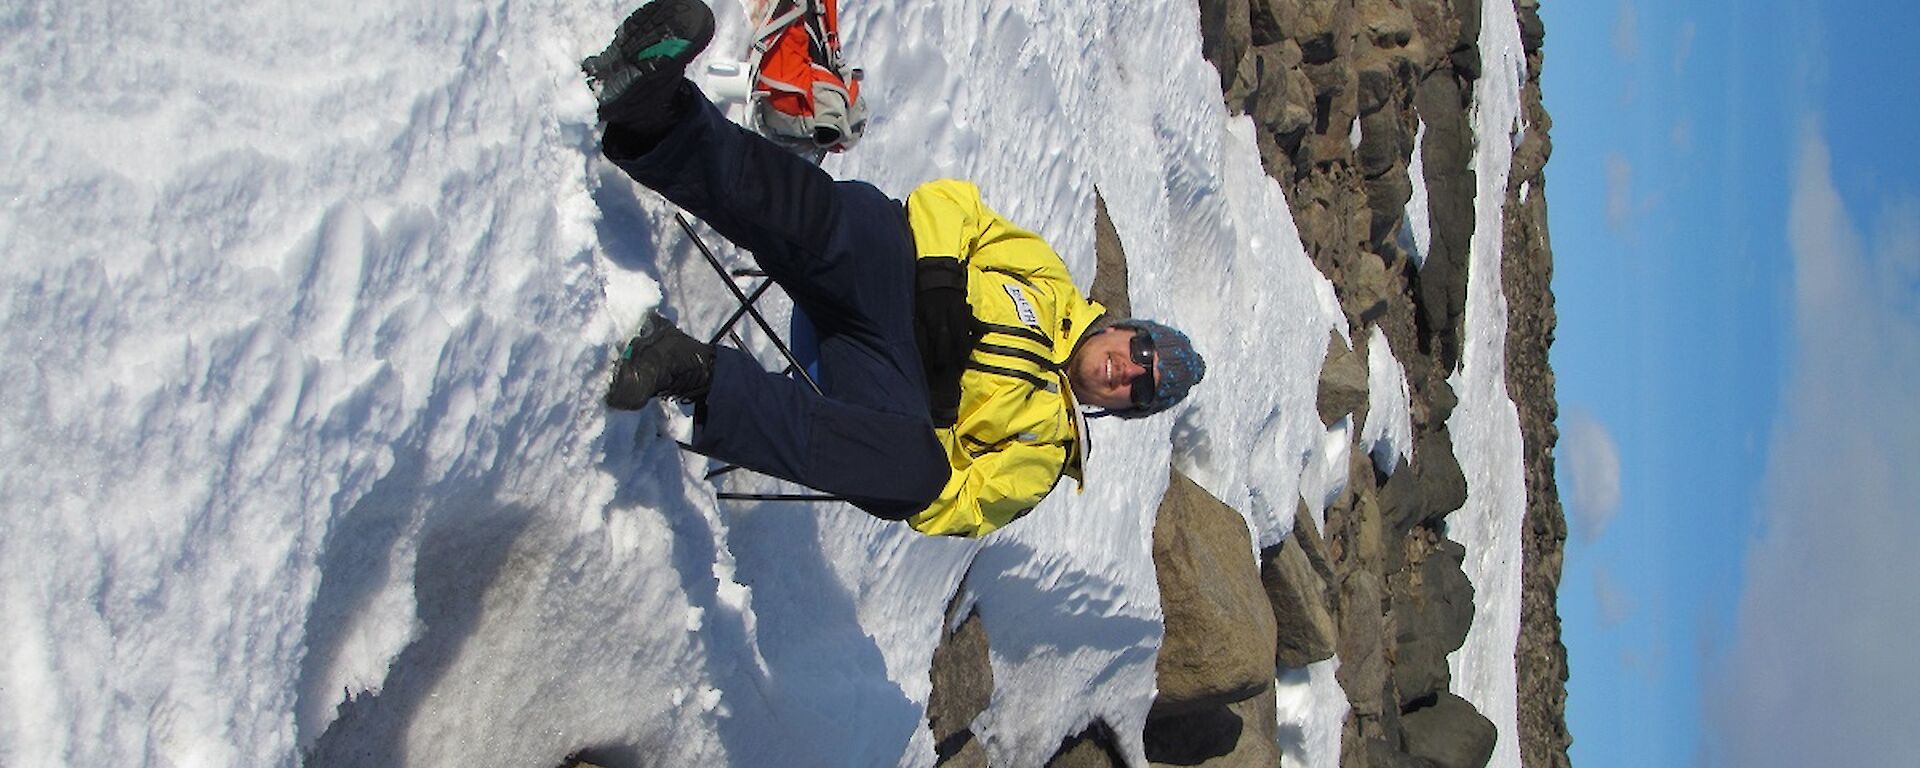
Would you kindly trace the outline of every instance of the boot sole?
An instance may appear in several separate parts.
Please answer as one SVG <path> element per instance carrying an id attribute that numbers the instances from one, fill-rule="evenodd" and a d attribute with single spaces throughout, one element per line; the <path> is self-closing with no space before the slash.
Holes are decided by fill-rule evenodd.
<path id="1" fill-rule="evenodd" d="M 636 69 L 635 83 L 651 79 L 670 69 L 681 70 L 709 45 L 715 30 L 715 20 L 710 9 L 700 0 L 654 0 L 634 11 L 621 25 L 608 49 L 582 63 L 588 76 L 604 81 L 614 78 L 623 67 Z M 678 38 L 686 40 L 691 44 L 677 54 L 639 58 L 640 54 L 665 41 Z"/>

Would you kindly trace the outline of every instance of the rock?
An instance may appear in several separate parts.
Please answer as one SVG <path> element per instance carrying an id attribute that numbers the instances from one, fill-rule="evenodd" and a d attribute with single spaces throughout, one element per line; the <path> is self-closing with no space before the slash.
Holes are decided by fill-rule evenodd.
<path id="1" fill-rule="evenodd" d="M 1241 61 L 1252 41 L 1248 0 L 1198 0 L 1200 15 L 1203 57 L 1214 64 L 1219 73 L 1222 93 L 1230 92 Z"/>
<path id="2" fill-rule="evenodd" d="M 1428 381 L 1424 389 L 1425 399 L 1428 405 L 1427 411 L 1428 415 L 1425 425 L 1431 427 L 1443 426 L 1450 417 L 1458 403 L 1458 399 L 1451 386 L 1445 379 L 1435 378 Z"/>
<path id="3" fill-rule="evenodd" d="M 1416 758 L 1429 761 L 1438 768 L 1481 768 L 1487 764 L 1493 752 L 1497 736 L 1494 724 L 1476 711 L 1470 703 L 1450 693 L 1440 693 L 1432 705 L 1403 713 L 1402 725 L 1408 753 Z"/>
<path id="4" fill-rule="evenodd" d="M 1402 113 L 1396 109 L 1381 109 L 1361 117 L 1362 142 L 1356 151 L 1356 160 L 1363 175 L 1369 179 L 1376 179 L 1398 168 L 1403 174 L 1411 155 L 1411 139 L 1404 127 Z M 1396 205 L 1403 209 L 1406 201 L 1403 197 Z"/>
<path id="5" fill-rule="evenodd" d="M 1450 434 L 1444 427 L 1427 430 L 1415 440 L 1415 473 L 1418 484 L 1418 492 L 1425 511 L 1421 522 L 1432 522 L 1460 508 L 1466 502 L 1468 492 L 1465 478 L 1453 450 Z"/>
<path id="6" fill-rule="evenodd" d="M 1330 583 L 1334 575 L 1326 543 L 1311 513 L 1303 501 L 1296 505 L 1296 511 L 1293 530 L 1288 538 L 1300 547 L 1314 571 L 1325 583 Z"/>
<path id="7" fill-rule="evenodd" d="M 1403 707 L 1447 689 L 1451 679 L 1446 656 L 1462 646 L 1472 623 L 1474 589 L 1462 570 L 1465 548 L 1435 534 L 1411 545 L 1422 551 L 1417 562 L 1390 579 L 1397 634 L 1397 651 L 1393 677 Z"/>
<path id="8" fill-rule="evenodd" d="M 1364 38 L 1374 46 L 1381 48 L 1396 48 L 1408 45 L 1414 34 L 1414 19 L 1403 3 L 1393 0 L 1358 0 L 1355 4 L 1359 19 L 1364 28 Z"/>
<path id="9" fill-rule="evenodd" d="M 1102 721 L 1096 721 L 1084 731 L 1064 740 L 1054 756 L 1046 764 L 1047 768 L 1125 768 L 1126 763 L 1118 751 L 1111 728 Z"/>
<path id="10" fill-rule="evenodd" d="M 1361 714 L 1381 712 L 1384 704 L 1382 696 L 1388 676 L 1387 642 L 1389 638 L 1382 605 L 1383 593 L 1380 577 L 1369 571 L 1349 572 L 1341 586 L 1338 652 L 1341 663 L 1335 675 L 1355 712 Z"/>
<path id="11" fill-rule="evenodd" d="M 1408 472 L 1396 472 L 1381 489 L 1381 502 L 1387 525 L 1397 535 L 1403 535 L 1418 525 L 1434 523 L 1462 506 L 1467 498 L 1466 481 L 1453 452 L 1450 435 L 1444 426 L 1417 434 L 1413 462 Z"/>
<path id="12" fill-rule="evenodd" d="M 1355 93 L 1357 113 L 1363 118 L 1375 114 L 1390 103 L 1394 98 L 1398 83 L 1394 73 L 1384 57 L 1375 56 L 1364 59 L 1357 72 Z"/>
<path id="13" fill-rule="evenodd" d="M 1428 197 L 1430 236 L 1429 251 L 1415 276 L 1415 300 L 1422 327 L 1421 350 L 1435 357 L 1439 368 L 1450 372 L 1455 365 L 1466 296 L 1466 267 L 1474 224 L 1475 176 L 1471 166 L 1473 141 L 1466 113 L 1465 91 L 1450 73 L 1442 72 L 1424 78 L 1415 94 L 1416 114 L 1427 127 L 1421 146 Z"/>
<path id="14" fill-rule="evenodd" d="M 1298 668 L 1332 657 L 1337 639 L 1337 627 L 1327 605 L 1326 583 L 1310 562 L 1301 539 L 1314 533 L 1297 529 L 1283 541 L 1262 553 L 1261 577 L 1276 623 L 1276 664 L 1282 667 Z"/>
<path id="15" fill-rule="evenodd" d="M 927 706 L 929 728 L 936 743 L 937 765 L 959 768 L 979 768 L 985 766 L 985 753 L 971 730 L 972 721 L 988 706 L 994 688 L 987 636 L 977 613 L 972 613 L 952 632 L 944 636 L 935 650 L 930 671 L 932 687 Z M 954 609 L 958 604 L 949 607 L 949 619 Z"/>
<path id="16" fill-rule="evenodd" d="M 1363 747 L 1364 761 L 1365 768 L 1437 768 L 1431 762 L 1408 754 L 1396 748 L 1386 739 L 1369 739 Z"/>
<path id="17" fill-rule="evenodd" d="M 1316 406 L 1322 425 L 1330 426 L 1341 419 L 1351 415 L 1357 422 L 1364 413 L 1368 402 L 1368 375 L 1365 355 L 1349 349 L 1337 332 L 1330 331 L 1326 356 L 1321 369 Z"/>
<path id="18" fill-rule="evenodd" d="M 1524 51 L 1528 53 L 1538 52 L 1544 44 L 1545 30 L 1538 13 L 1539 9 L 1537 0 L 1519 0 L 1516 5 Z"/>
<path id="19" fill-rule="evenodd" d="M 1399 230 L 1405 218 L 1405 208 L 1412 195 L 1411 180 L 1403 159 L 1377 177 L 1366 180 L 1365 187 L 1368 198 L 1369 221 L 1367 230 L 1368 242 L 1372 251 L 1376 253 L 1395 252 Z"/>
<path id="20" fill-rule="evenodd" d="M 1256 46 L 1264 46 L 1280 42 L 1287 39 L 1285 30 L 1292 28 L 1294 20 L 1298 16 L 1295 4 L 1286 0 L 1250 0 L 1248 6 L 1251 43 Z M 1291 10 L 1296 11 L 1293 18 L 1283 19 L 1281 14 Z"/>
<path id="21" fill-rule="evenodd" d="M 1240 515 L 1175 470 L 1159 510 L 1153 534 L 1153 551 L 1165 620 L 1165 634 L 1156 667 L 1159 691 L 1151 711 L 1156 715 L 1172 715 L 1245 699 L 1270 686 L 1274 676 L 1275 622 L 1254 561 L 1251 537 Z"/>
<path id="22" fill-rule="evenodd" d="M 1114 318 L 1131 316 L 1127 268 L 1124 249 L 1101 196 L 1096 189 L 1095 237 L 1096 274 L 1089 291 L 1089 297 L 1107 308 Z"/>
<path id="23" fill-rule="evenodd" d="M 1281 754 L 1277 744 L 1277 718 L 1275 694 L 1270 690 L 1246 700 L 1185 715 L 1148 720 L 1144 736 L 1146 756 L 1152 766 L 1202 766 L 1206 768 L 1270 768 L 1281 764 Z"/>

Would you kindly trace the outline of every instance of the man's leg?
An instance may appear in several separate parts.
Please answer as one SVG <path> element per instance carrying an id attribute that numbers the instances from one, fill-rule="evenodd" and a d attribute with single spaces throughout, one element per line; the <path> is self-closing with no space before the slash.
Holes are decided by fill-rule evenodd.
<path id="1" fill-rule="evenodd" d="M 703 220 L 728 239 L 746 248 L 819 326 L 824 397 L 787 377 L 768 374 L 742 352 L 719 350 L 694 441 L 695 449 L 755 470 L 849 498 L 876 516 L 895 518 L 911 515 L 937 495 L 947 480 L 948 462 L 927 418 L 924 382 L 911 332 L 913 243 L 901 207 L 868 184 L 836 182 L 815 166 L 729 122 L 687 82 L 677 79 L 667 99 L 657 84 L 648 109 L 635 109 L 629 98 L 608 116 L 605 153 L 631 176 Z"/>

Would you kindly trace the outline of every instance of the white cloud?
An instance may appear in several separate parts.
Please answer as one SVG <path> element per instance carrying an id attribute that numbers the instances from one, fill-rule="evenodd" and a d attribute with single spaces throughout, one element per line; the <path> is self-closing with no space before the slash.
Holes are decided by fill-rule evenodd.
<path id="1" fill-rule="evenodd" d="M 1619 154 L 1609 154 L 1606 163 L 1606 216 L 1609 226 L 1619 233 L 1626 233 L 1630 227 L 1635 209 L 1632 186 L 1633 169 L 1629 161 Z"/>
<path id="2" fill-rule="evenodd" d="M 1603 627 L 1612 628 L 1624 622 L 1632 614 L 1633 604 L 1628 594 L 1619 586 L 1609 569 L 1601 568 L 1595 571 L 1594 580 L 1595 596 L 1599 614 Z"/>
<path id="3" fill-rule="evenodd" d="M 1670 130 L 1669 137 L 1670 143 L 1679 155 L 1690 155 L 1694 145 L 1694 128 L 1692 118 L 1683 115 L 1675 121 Z"/>
<path id="4" fill-rule="evenodd" d="M 1920 515 L 1920 484 L 1911 468 L 1920 451 L 1920 402 L 1912 396 L 1920 374 L 1920 284 L 1920 208 L 1909 202 L 1880 207 L 1873 242 L 1867 245 L 1834 186 L 1827 146 L 1811 128 L 1800 142 L 1790 199 L 1788 231 L 1793 263 L 1793 349 L 1779 413 L 1775 413 L 1759 513 L 1762 529 L 1748 551 L 1735 635 L 1725 656 L 1718 660 L 1702 700 L 1708 730 L 1706 764 L 1714 766 L 1920 765 L 1920 729 L 1912 728 L 1911 691 L 1920 689 L 1920 671 L 1911 649 L 1920 632 L 1920 564 L 1911 544 Z"/>
<path id="5" fill-rule="evenodd" d="M 1673 73 L 1677 78 L 1685 75 L 1688 62 L 1691 56 L 1698 30 L 1695 20 L 1687 19 L 1681 26 L 1680 31 L 1673 58 Z"/>
<path id="6" fill-rule="evenodd" d="M 1579 409 L 1569 409 L 1561 422 L 1561 436 L 1557 446 L 1558 464 L 1562 471 L 1564 484 L 1563 491 L 1575 523 L 1574 531 L 1584 541 L 1596 540 L 1616 512 L 1620 501 L 1620 461 L 1617 447 L 1608 429 L 1596 419 Z"/>
<path id="7" fill-rule="evenodd" d="M 1632 0 L 1620 0 L 1618 7 L 1613 35 L 1613 41 L 1616 51 L 1622 59 L 1630 61 L 1638 57 L 1639 47 L 1637 9 Z"/>

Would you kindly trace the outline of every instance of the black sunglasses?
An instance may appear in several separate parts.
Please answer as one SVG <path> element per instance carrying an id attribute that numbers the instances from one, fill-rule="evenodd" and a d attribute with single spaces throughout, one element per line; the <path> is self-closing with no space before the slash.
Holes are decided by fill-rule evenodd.
<path id="1" fill-rule="evenodd" d="M 1130 342 L 1130 357 L 1133 363 L 1145 369 L 1144 373 L 1136 376 L 1131 382 L 1130 398 L 1133 406 L 1143 408 L 1147 406 L 1153 401 L 1155 393 L 1155 344 L 1151 334 L 1141 329 L 1134 329 L 1134 334 Z"/>

